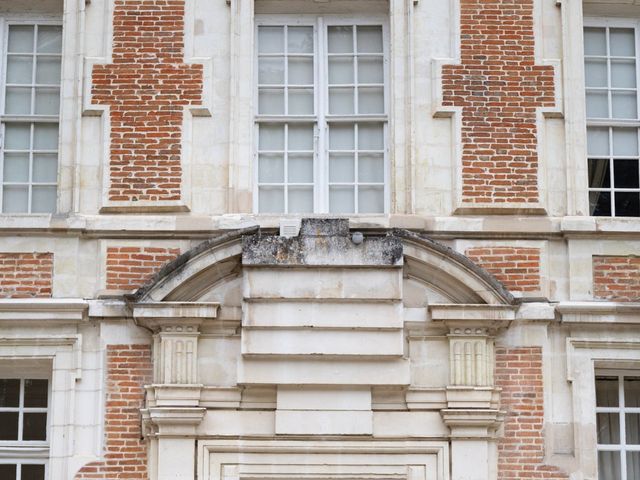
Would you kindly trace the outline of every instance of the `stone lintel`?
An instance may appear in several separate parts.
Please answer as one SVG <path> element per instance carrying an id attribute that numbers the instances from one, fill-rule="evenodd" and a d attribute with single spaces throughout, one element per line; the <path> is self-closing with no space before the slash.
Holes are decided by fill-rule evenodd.
<path id="1" fill-rule="evenodd" d="M 151 329 L 157 331 L 167 326 L 174 325 L 187 326 L 185 325 L 198 326 L 208 320 L 213 320 L 217 318 L 218 311 L 220 307 L 219 303 L 209 302 L 145 302 L 133 304 L 132 307 L 134 320 L 140 325 Z"/>

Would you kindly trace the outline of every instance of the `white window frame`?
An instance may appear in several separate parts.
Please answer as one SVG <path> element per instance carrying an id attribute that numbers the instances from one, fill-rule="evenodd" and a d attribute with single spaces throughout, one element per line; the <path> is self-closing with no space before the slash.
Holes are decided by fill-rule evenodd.
<path id="1" fill-rule="evenodd" d="M 4 156 L 5 126 L 6 122 L 17 123 L 54 123 L 58 125 L 57 157 L 57 171 L 55 184 L 47 182 L 38 182 L 38 185 L 56 186 L 56 200 L 60 194 L 61 149 L 60 144 L 60 132 L 61 126 L 63 81 L 61 77 L 59 86 L 60 92 L 60 105 L 58 115 L 26 115 L 4 114 L 5 108 L 8 35 L 10 25 L 32 25 L 59 26 L 64 28 L 62 20 L 58 16 L 40 15 L 36 16 L 24 15 L 11 15 L 0 18 L 0 53 L 1 57 L 0 82 L 0 215 L 8 215 L 4 211 L 3 199 L 4 195 Z M 33 188 L 31 161 L 30 162 L 28 186 L 28 210 L 22 213 L 32 215 L 32 186 Z M 61 53 L 61 76 L 63 71 L 64 44 Z M 54 213 L 58 213 L 57 202 Z"/>
<path id="2" fill-rule="evenodd" d="M 613 145 L 613 141 L 611 128 L 636 128 L 638 132 L 638 146 L 640 155 L 640 20 L 633 20 L 622 18 L 598 17 L 585 17 L 583 21 L 583 28 L 633 28 L 635 32 L 635 51 L 637 119 L 592 119 L 587 116 L 585 108 L 586 127 L 600 127 L 609 128 L 609 154 L 607 158 L 609 162 L 610 188 L 593 188 L 587 183 L 588 196 L 591 192 L 608 192 L 612 195 L 610 201 L 611 207 L 611 217 L 616 217 L 614 192 L 632 192 L 640 194 L 640 189 L 615 187 Z M 612 105 L 610 92 L 611 88 L 607 86 L 608 98 L 608 107 L 610 111 Z M 606 158 L 603 156 L 591 155 L 587 153 L 587 163 L 589 158 Z M 608 63 L 607 72 L 610 81 L 611 71 Z M 586 87 L 586 71 L 585 73 L 585 91 L 595 87 Z M 583 63 L 587 55 L 583 54 Z M 585 105 L 586 107 L 586 94 L 585 96 Z"/>
<path id="3" fill-rule="evenodd" d="M 391 93 L 389 67 L 390 44 L 389 21 L 388 15 L 356 15 L 310 14 L 291 15 L 285 14 L 260 14 L 255 16 L 254 26 L 253 73 L 252 85 L 254 110 L 253 115 L 254 132 L 253 139 L 253 212 L 259 214 L 258 147 L 259 124 L 268 122 L 289 123 L 314 123 L 314 171 L 313 194 L 314 210 L 308 214 L 329 214 L 329 175 L 328 124 L 342 122 L 354 124 L 361 122 L 383 123 L 384 181 L 384 211 L 376 214 L 368 214 L 358 213 L 357 187 L 354 192 L 354 206 L 357 212 L 345 214 L 332 214 L 346 216 L 371 215 L 384 215 L 390 211 L 390 154 L 389 150 Z M 332 115 L 328 113 L 328 57 L 326 49 L 326 27 L 335 25 L 381 25 L 383 38 L 384 115 Z M 258 27 L 271 25 L 314 26 L 314 115 L 258 115 Z M 285 192 L 285 212 L 273 214 L 281 216 L 291 215 L 298 216 L 303 214 L 288 214 L 288 199 Z"/>
<path id="4" fill-rule="evenodd" d="M 26 441 L 22 440 L 10 441 L 4 440 L 0 442 L 0 464 L 16 464 L 16 479 L 21 479 L 21 465 L 26 464 L 39 464 L 44 465 L 44 478 L 49 479 L 49 464 L 51 429 L 52 380 L 51 374 L 44 374 L 40 371 L 29 372 L 24 369 L 18 368 L 17 371 L 21 373 L 14 376 L 1 374 L 0 378 L 5 379 L 20 379 L 20 405 L 17 410 L 14 408 L 0 408 L 0 411 L 16 411 L 20 412 L 18 430 L 21 433 L 23 426 L 22 420 L 25 409 L 23 405 L 24 401 L 24 381 L 27 379 L 46 379 L 48 383 L 47 386 L 47 408 L 28 408 L 29 412 L 44 410 L 47 414 L 46 440 L 42 441 Z"/>

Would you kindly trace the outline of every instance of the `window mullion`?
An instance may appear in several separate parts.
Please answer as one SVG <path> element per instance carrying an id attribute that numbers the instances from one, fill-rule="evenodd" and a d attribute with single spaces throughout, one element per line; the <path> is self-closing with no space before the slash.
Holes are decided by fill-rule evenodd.
<path id="1" fill-rule="evenodd" d="M 327 103 L 325 94 L 328 88 L 328 70 L 327 66 L 328 58 L 326 44 L 324 17 L 318 17 L 316 23 L 317 34 L 315 38 L 315 66 L 316 70 L 315 83 L 315 100 L 317 120 L 316 135 L 314 145 L 315 174 L 314 189 L 317 189 L 317 194 L 313 195 L 318 199 L 315 209 L 317 213 L 325 213 L 329 212 L 328 201 L 328 161 L 327 136 L 326 113 Z"/>

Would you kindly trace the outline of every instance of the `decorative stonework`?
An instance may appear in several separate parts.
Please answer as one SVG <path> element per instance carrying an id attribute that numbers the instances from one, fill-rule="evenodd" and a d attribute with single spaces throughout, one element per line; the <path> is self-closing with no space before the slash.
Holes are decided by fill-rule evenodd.
<path id="1" fill-rule="evenodd" d="M 197 363 L 198 341 L 199 332 L 198 325 L 184 325 L 180 324 L 163 326 L 160 331 L 154 338 L 154 384 L 197 384 Z"/>
<path id="2" fill-rule="evenodd" d="M 595 298 L 623 302 L 636 302 L 640 301 L 640 256 L 592 256 L 593 280 L 593 294 Z"/>
<path id="3" fill-rule="evenodd" d="M 454 327 L 448 336 L 450 345 L 450 386 L 465 386 L 478 387 L 493 386 L 494 381 L 493 377 L 494 365 L 494 339 L 489 336 L 486 328 L 478 327 Z"/>
<path id="4" fill-rule="evenodd" d="M 462 201 L 471 204 L 534 204 L 539 202 L 538 179 L 537 131 L 536 122 L 537 108 L 555 106 L 553 67 L 535 65 L 533 17 L 533 0 L 460 0 L 460 65 L 444 65 L 442 72 L 443 107 L 462 107 Z"/>
<path id="5" fill-rule="evenodd" d="M 52 296 L 53 253 L 28 253 L 0 253 L 0 298 L 43 298 Z"/>
<path id="6" fill-rule="evenodd" d="M 183 112 L 185 107 L 198 105 L 202 102 L 203 80 L 203 66 L 184 64 L 184 34 L 185 0 L 158 0 L 144 1 L 116 0 L 113 18 L 113 36 L 112 63 L 108 65 L 95 65 L 92 74 L 92 98 L 94 104 L 109 106 L 111 135 L 108 197 L 109 201 L 129 202 L 180 201 L 182 176 L 181 147 Z"/>

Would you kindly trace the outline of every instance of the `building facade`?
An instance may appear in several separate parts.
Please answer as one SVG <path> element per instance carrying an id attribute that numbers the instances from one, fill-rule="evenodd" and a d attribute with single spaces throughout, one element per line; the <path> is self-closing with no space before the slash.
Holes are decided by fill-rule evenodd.
<path id="1" fill-rule="evenodd" d="M 640 480 L 640 89 L 640 2 L 625 0 L 1 0 L 0 5 L 0 235 L 0 479 L 307 480 Z"/>

